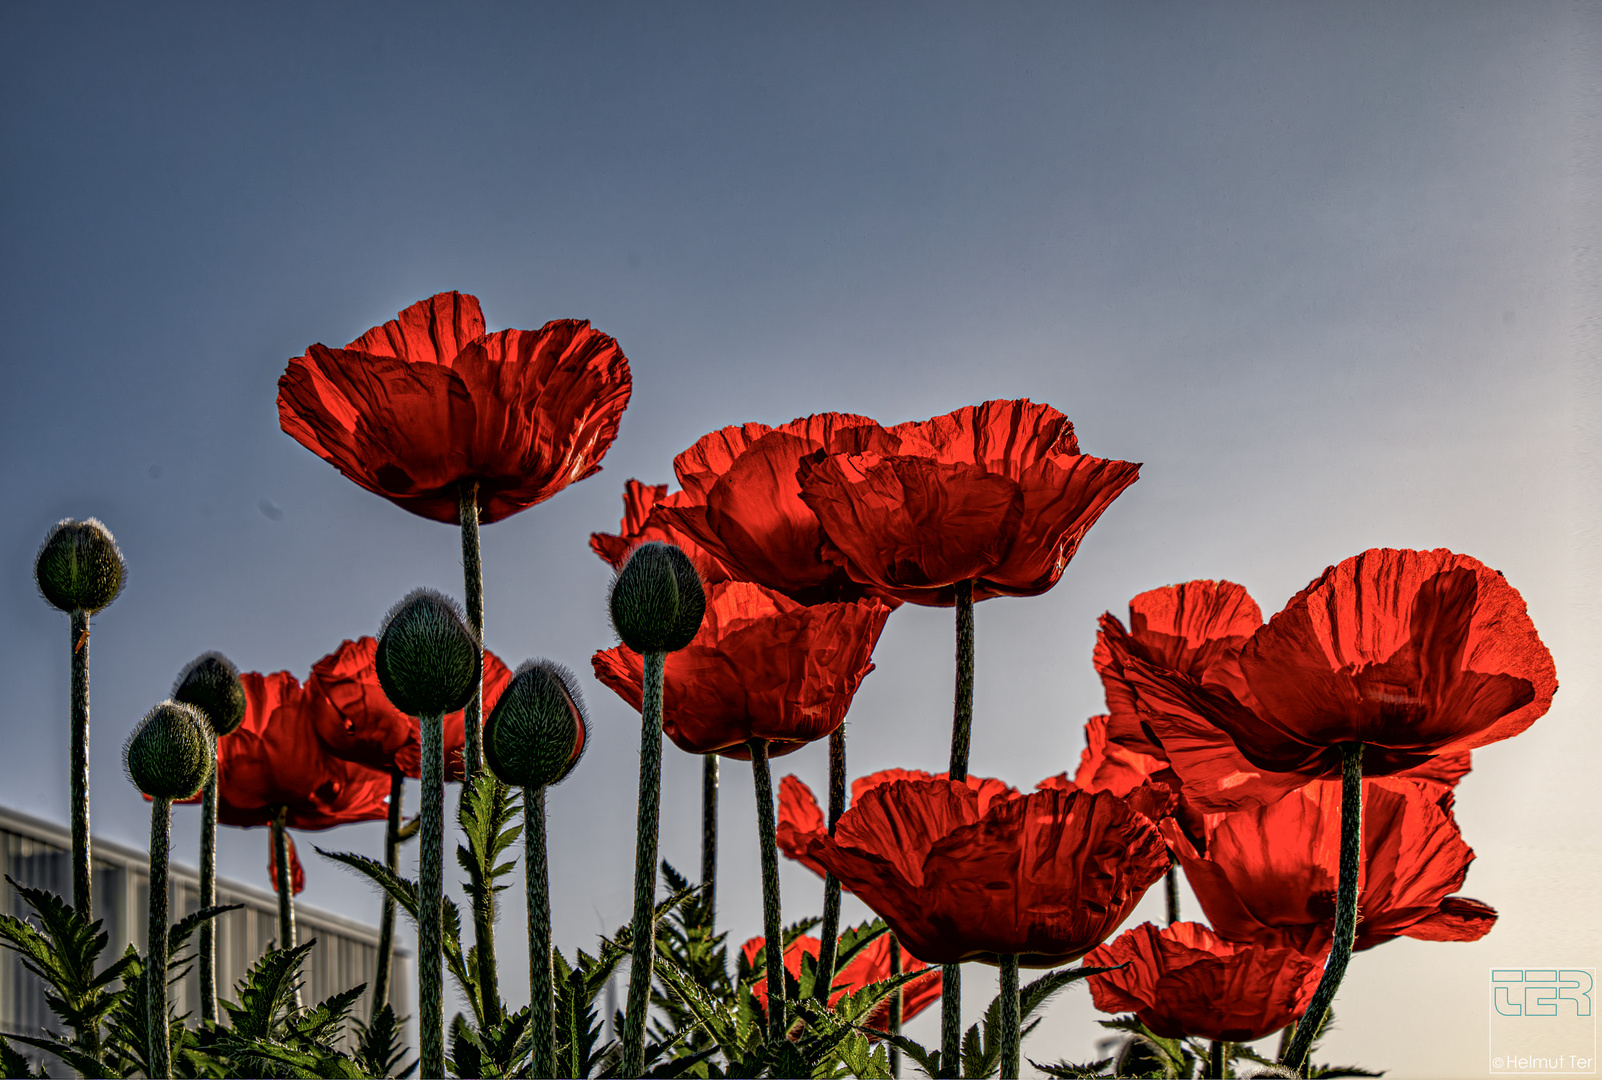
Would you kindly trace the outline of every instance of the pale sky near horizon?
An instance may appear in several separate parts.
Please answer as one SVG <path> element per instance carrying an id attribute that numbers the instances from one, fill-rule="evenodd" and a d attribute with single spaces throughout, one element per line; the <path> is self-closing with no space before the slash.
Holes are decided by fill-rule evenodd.
<path id="1" fill-rule="evenodd" d="M 1602 770 L 1596 439 L 1595 5 L 1458 3 L 927 5 L 9 5 L 0 10 L 0 354 L 6 391 L 0 403 L 0 718 L 0 802 L 66 822 L 67 619 L 38 600 L 30 574 L 35 547 L 58 518 L 98 516 L 115 532 L 131 565 L 127 591 L 93 623 L 94 829 L 142 847 L 148 818 L 119 761 L 125 734 L 199 651 L 220 648 L 244 669 L 306 671 L 342 639 L 375 632 L 386 608 L 415 585 L 461 594 L 459 535 L 359 489 L 279 430 L 274 399 L 283 364 L 315 341 L 339 345 L 438 290 L 477 294 L 492 330 L 581 317 L 617 338 L 633 365 L 634 397 L 602 473 L 484 532 L 488 645 L 512 664 L 544 654 L 580 671 L 596 729 L 582 768 L 550 797 L 555 940 L 568 951 L 629 917 L 638 717 L 588 675 L 590 653 L 614 642 L 604 613 L 609 570 L 587 550 L 589 532 L 616 529 L 624 480 L 670 481 L 672 456 L 717 426 L 838 409 L 899 423 L 994 397 L 1030 397 L 1068 413 L 1088 454 L 1144 462 L 1141 479 L 1110 508 L 1050 594 L 980 604 L 974 771 L 1023 787 L 1077 765 L 1083 719 L 1103 708 L 1090 658 L 1096 616 L 1146 589 L 1202 576 L 1242 582 L 1269 615 L 1326 566 L 1371 546 L 1450 547 L 1499 568 L 1526 599 L 1562 684 L 1552 711 L 1519 738 L 1482 750 L 1458 792 L 1457 819 L 1478 858 L 1462 891 L 1500 909 L 1500 924 L 1477 944 L 1394 941 L 1355 958 L 1325 1057 L 1403 1075 L 1486 1075 L 1488 967 L 1599 967 L 1602 842 L 1594 779 Z M 950 721 L 951 612 L 907 607 L 893 614 L 849 719 L 851 771 L 943 767 Z M 760 932 L 760 889 L 748 767 L 725 762 L 720 904 L 733 946 Z M 377 897 L 310 851 L 312 843 L 378 853 L 381 825 L 301 837 L 310 904 L 376 922 Z M 667 748 L 662 855 L 688 871 L 697 863 L 699 761 Z M 1096 1013 L 1079 987 L 1055 1001 L 1024 1053 L 1039 1061 L 1094 1057 Z M 520 878 L 501 922 L 507 996 L 526 999 Z M 263 887 L 266 837 L 228 833 L 221 873 Z M 817 912 L 819 880 L 786 863 L 785 918 Z M 775 762 L 822 791 L 827 757 L 821 744 Z M 965 978 L 970 1020 L 995 993 L 988 971 Z M 193 863 L 196 823 L 179 812 L 175 858 Z M 937 1042 L 933 1009 L 909 1033 Z M 1135 918 L 1159 915 L 1159 888 Z"/>

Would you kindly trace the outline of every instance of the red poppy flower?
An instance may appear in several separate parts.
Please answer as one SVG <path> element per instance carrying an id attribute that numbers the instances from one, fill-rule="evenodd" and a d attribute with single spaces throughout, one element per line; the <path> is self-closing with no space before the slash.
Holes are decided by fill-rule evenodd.
<path id="1" fill-rule="evenodd" d="M 459 486 L 464 480 L 478 483 L 479 522 L 492 523 L 551 497 L 569 484 L 595 473 L 614 438 L 632 389 L 628 364 L 615 341 L 581 320 L 554 320 L 538 331 L 505 330 L 489 335 L 476 297 L 450 291 L 414 304 L 340 350 L 317 345 L 291 361 L 278 383 L 281 428 L 361 486 L 421 516 L 455 524 L 459 519 Z"/>
<path id="2" fill-rule="evenodd" d="M 1291 949 L 1227 942 L 1199 923 L 1180 922 L 1161 929 L 1146 922 L 1086 955 L 1085 964 L 1098 967 L 1126 966 L 1088 979 L 1095 1007 L 1109 1013 L 1132 1012 L 1154 1033 L 1165 1038 L 1193 1037 L 1233 1042 L 1255 1041 L 1287 1026 L 1305 1011 L 1322 975 L 1322 962 Z"/>
<path id="3" fill-rule="evenodd" d="M 808 854 L 807 846 L 812 837 L 827 835 L 827 822 L 812 791 L 796 776 L 788 775 L 781 780 L 777 826 L 777 845 L 788 858 L 800 863 L 821 877 L 828 872 Z M 888 769 L 857 778 L 851 784 L 851 802 L 855 803 L 868 791 L 878 786 L 902 780 L 946 781 L 947 773 L 933 774 L 918 770 Z M 970 776 L 963 782 L 976 793 L 978 813 L 983 814 L 995 799 L 1017 797 L 1018 791 L 1000 780 Z"/>
<path id="4" fill-rule="evenodd" d="M 1177 793 L 1168 786 L 1148 780 L 1117 794 L 1135 811 L 1143 815 L 1155 824 L 1173 814 L 1179 799 Z M 1068 791 L 1081 790 L 1093 793 L 1101 789 L 1087 788 L 1070 779 L 1065 772 L 1038 782 L 1035 790 L 1059 790 Z"/>
<path id="5" fill-rule="evenodd" d="M 365 636 L 354 642 L 348 640 L 314 664 L 306 685 L 312 705 L 311 722 L 329 755 L 387 772 L 395 768 L 411 778 L 420 779 L 420 731 L 418 721 L 394 708 L 379 685 L 375 667 L 376 639 Z M 443 739 L 446 781 L 460 781 L 463 776 L 465 729 L 463 710 L 444 716 Z M 489 716 L 512 677 L 511 671 L 490 650 L 484 650 L 483 715 Z"/>
<path id="6" fill-rule="evenodd" d="M 843 968 L 836 972 L 828 1004 L 832 1006 L 846 995 L 856 993 L 871 984 L 891 978 L 890 956 L 891 934 L 881 934 L 866 946 Z M 910 1020 L 941 998 L 941 972 L 936 967 L 926 976 L 911 981 L 903 986 L 903 1021 Z M 821 950 L 821 939 L 803 934 L 792 941 L 785 951 L 785 967 L 791 975 L 800 979 L 803 954 L 817 959 Z M 889 1018 L 889 999 L 877 1006 L 863 1023 L 868 1027 L 884 1030 Z M 758 936 L 747 941 L 742 949 L 747 966 L 753 966 L 765 945 L 765 938 Z M 908 973 L 923 970 L 929 966 L 901 948 L 901 972 Z M 752 986 L 753 995 L 765 1013 L 767 1004 L 767 978 L 763 977 Z"/>
<path id="7" fill-rule="evenodd" d="M 708 589 L 706 614 L 697 636 L 688 648 L 667 654 L 664 673 L 663 730 L 676 745 L 691 753 L 749 758 L 745 744 L 754 737 L 768 740 L 774 757 L 831 734 L 842 722 L 861 680 L 873 669 L 870 657 L 890 610 L 877 600 L 806 606 L 749 582 L 729 581 Z M 595 654 L 591 661 L 597 678 L 638 710 L 642 699 L 643 662 L 640 655 L 621 645 Z"/>
<path id="8" fill-rule="evenodd" d="M 1449 552 L 1373 549 L 1328 569 L 1242 645 L 1238 654 L 1239 686 L 1205 676 L 1200 679 L 1136 660 L 1124 671 L 1142 716 L 1189 786 L 1191 781 L 1174 752 L 1177 744 L 1209 726 L 1223 730 L 1257 771 L 1312 778 L 1338 775 L 1343 743 L 1362 742 L 1364 775 L 1393 775 L 1422 765 L 1435 756 L 1460 753 L 1515 735 L 1548 710 L 1556 687 L 1555 669 L 1517 593 L 1500 574 L 1470 557 Z"/>
<path id="9" fill-rule="evenodd" d="M 840 565 L 851 579 L 890 597 L 925 605 L 952 605 L 957 582 L 974 581 L 974 599 L 1000 595 L 1036 596 L 1055 584 L 1087 531 L 1112 501 L 1138 477 L 1139 464 L 1082 456 L 1071 423 L 1057 410 L 1025 400 L 987 402 L 922 422 L 883 428 L 873 424 L 836 432 L 821 450 L 799 461 L 800 499 L 814 511 L 824 533 L 823 557 Z"/>
<path id="10" fill-rule="evenodd" d="M 298 857 L 293 836 L 286 831 L 285 835 L 290 865 L 291 889 L 292 895 L 298 895 L 305 890 L 306 875 L 302 864 Z M 278 889 L 276 847 L 269 831 L 268 838 L 268 852 L 269 856 L 267 870 L 271 889 L 276 893 Z"/>
<path id="11" fill-rule="evenodd" d="M 1047 967 L 1077 959 L 1112 933 L 1169 865 L 1168 854 L 1155 826 L 1116 795 L 1049 789 L 1018 797 L 984 799 L 971 785 L 943 780 L 901 780 L 868 789 L 839 820 L 835 836 L 812 836 L 806 852 L 887 922 L 910 953 L 930 964 L 979 960 L 996 963 L 1001 956 L 1017 954 L 1022 967 Z"/>
<path id="12" fill-rule="evenodd" d="M 683 490 L 654 504 L 647 525 L 665 531 L 678 543 L 688 540 L 722 565 L 730 577 L 755 582 L 805 603 L 862 599 L 869 591 L 819 554 L 824 541 L 817 517 L 800 496 L 797 469 L 802 458 L 821 450 L 839 432 L 876 424 L 864 416 L 824 413 L 797 419 L 776 428 L 754 423 L 727 427 L 706 436 L 674 459 L 674 470 Z"/>
<path id="13" fill-rule="evenodd" d="M 1205 817 L 1206 855 L 1201 855 L 1169 827 L 1165 829 L 1208 921 L 1226 939 L 1321 954 L 1330 944 L 1334 918 L 1340 839 L 1340 781 L 1314 781 L 1271 806 Z M 1463 884 L 1474 853 L 1463 841 L 1451 813 L 1451 789 L 1399 778 L 1383 778 L 1364 781 L 1363 844 L 1356 949 L 1366 949 L 1401 935 L 1430 940 L 1476 940 L 1489 931 L 1497 915 L 1487 904 L 1451 894 Z"/>
<path id="14" fill-rule="evenodd" d="M 685 552 L 695 566 L 706 586 L 730 579 L 730 574 L 720 562 L 686 535 L 665 526 L 660 518 L 652 520 L 652 510 L 659 506 L 678 508 L 692 505 L 689 494 L 681 490 L 668 495 L 666 484 L 648 486 L 634 479 L 626 481 L 623 498 L 624 511 L 619 534 L 591 533 L 590 546 L 597 555 L 615 569 L 620 569 L 633 549 L 643 543 L 654 541 L 673 543 Z"/>
<path id="15" fill-rule="evenodd" d="M 280 807 L 288 807 L 287 825 L 298 829 L 319 830 L 350 822 L 386 819 L 390 780 L 388 775 L 325 753 L 310 719 L 320 696 L 309 692 L 288 671 L 264 675 L 248 671 L 240 676 L 246 695 L 245 719 L 235 732 L 219 741 L 218 821 L 223 824 L 248 827 L 270 824 Z"/>

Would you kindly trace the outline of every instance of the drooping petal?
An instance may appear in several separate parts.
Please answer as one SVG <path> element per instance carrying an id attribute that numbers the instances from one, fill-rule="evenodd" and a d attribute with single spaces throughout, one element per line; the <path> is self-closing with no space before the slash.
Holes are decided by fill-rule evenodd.
<path id="1" fill-rule="evenodd" d="M 290 865 L 291 887 L 291 895 L 297 895 L 304 891 L 306 880 L 304 868 L 298 857 L 293 837 L 286 829 L 285 836 Z M 267 867 L 268 879 L 274 892 L 277 893 L 277 868 L 276 845 L 269 831 L 268 838 L 268 862 Z"/>

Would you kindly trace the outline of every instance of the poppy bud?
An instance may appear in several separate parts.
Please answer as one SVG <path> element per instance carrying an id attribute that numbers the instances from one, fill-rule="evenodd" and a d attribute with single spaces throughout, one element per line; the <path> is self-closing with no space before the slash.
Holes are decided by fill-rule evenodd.
<path id="1" fill-rule="evenodd" d="M 140 791 L 154 799 L 180 800 L 194 796 L 209 777 L 215 752 L 209 723 L 204 713 L 194 706 L 167 700 L 156 706 L 140 722 L 125 745 L 125 763 L 129 777 Z"/>
<path id="2" fill-rule="evenodd" d="M 126 564 L 112 535 L 101 522 L 93 518 L 82 521 L 65 518 L 52 529 L 40 549 L 36 560 L 35 573 L 38 587 L 45 600 L 58 609 L 69 612 L 80 610 L 93 614 L 109 605 L 122 590 L 126 573 Z"/>
<path id="3" fill-rule="evenodd" d="M 588 723 L 581 697 L 572 672 L 553 662 L 539 659 L 522 665 L 501 697 L 485 726 L 484 752 L 487 764 L 498 778 L 509 785 L 532 788 L 552 785 L 567 777 L 581 757 L 587 741 Z"/>
<path id="4" fill-rule="evenodd" d="M 678 651 L 689 645 L 699 630 L 706 608 L 705 592 L 698 574 L 689 558 L 676 545 L 650 541 L 635 548 L 615 577 L 610 596 L 610 608 L 614 628 L 625 645 L 639 653 Z"/>
<path id="5" fill-rule="evenodd" d="M 459 606 L 451 599 L 431 589 L 416 589 L 387 613 L 376 647 L 375 666 L 380 685 L 390 702 L 403 713 L 416 717 L 435 717 L 465 708 L 481 678 L 482 655 L 478 639 L 467 624 Z"/>
<path id="6" fill-rule="evenodd" d="M 172 693 L 173 700 L 196 707 L 206 718 L 214 734 L 219 737 L 231 734 L 243 722 L 246 706 L 245 692 L 236 666 L 219 652 L 212 651 L 199 656 L 184 668 L 178 677 Z"/>

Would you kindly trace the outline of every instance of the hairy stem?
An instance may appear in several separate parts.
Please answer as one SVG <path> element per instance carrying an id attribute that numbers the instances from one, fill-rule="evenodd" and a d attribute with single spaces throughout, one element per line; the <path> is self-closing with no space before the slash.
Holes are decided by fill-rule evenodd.
<path id="1" fill-rule="evenodd" d="M 1280 1063 L 1300 1073 L 1311 1046 L 1312 1040 L 1337 992 L 1350 958 L 1355 939 L 1358 905 L 1358 883 L 1362 854 L 1362 742 L 1342 743 L 1341 842 L 1333 943 L 1319 984 Z"/>
<path id="2" fill-rule="evenodd" d="M 901 1034 L 904 1005 L 904 989 L 899 987 L 892 993 L 889 1008 L 887 1031 L 892 1037 Z M 892 931 L 886 934 L 889 941 L 889 977 L 894 978 L 902 974 L 901 946 L 896 934 Z M 900 1072 L 901 1051 L 892 1042 L 889 1051 L 889 1070 L 892 1078 L 899 1078 Z"/>
<path id="3" fill-rule="evenodd" d="M 170 839 L 171 799 L 157 798 L 152 800 L 150 841 L 146 970 L 148 1063 L 151 1078 L 171 1078 L 169 1016 L 166 978 L 170 919 L 168 901 L 168 863 Z"/>
<path id="4" fill-rule="evenodd" d="M 533 1047 L 530 1075 L 538 1077 L 555 1076 L 556 1072 L 551 919 L 549 895 L 545 805 L 546 789 L 542 787 L 524 789 L 527 922 L 530 963 L 531 1013 L 530 1025 Z"/>
<path id="5" fill-rule="evenodd" d="M 1014 954 L 1000 956 L 999 981 L 1001 1042 L 999 1076 L 1004 1080 L 1018 1080 L 1020 1069 L 1021 1039 L 1020 1026 L 1019 957 Z"/>
<path id="6" fill-rule="evenodd" d="M 769 1040 L 776 1045 L 783 1040 L 788 1029 L 786 1005 L 787 984 L 782 933 L 776 821 L 767 740 L 753 738 L 747 744 L 750 750 L 757 809 L 761 872 L 762 876 L 764 929 L 768 998 Z"/>
<path id="7" fill-rule="evenodd" d="M 960 964 L 944 964 L 942 968 L 941 1028 L 941 1077 L 956 1077 L 960 1075 L 961 1001 L 961 975 L 962 969 Z"/>
<path id="8" fill-rule="evenodd" d="M 477 969 L 480 997 L 486 1024 L 498 1024 L 502 1018 L 502 1004 L 499 993 L 498 970 L 494 933 L 496 903 L 491 875 L 486 871 L 483 891 L 472 899 L 475 939 L 477 950 Z M 498 778 L 482 772 L 493 786 L 493 801 L 496 806 L 504 799 L 507 789 Z"/>
<path id="9" fill-rule="evenodd" d="M 974 639 L 973 582 L 964 581 L 956 583 L 956 679 L 949 779 L 958 781 L 967 780 L 971 738 L 974 671 Z M 942 976 L 942 1048 L 941 1069 L 943 1076 L 954 1077 L 959 1074 L 961 1026 L 961 964 L 945 964 Z"/>
<path id="10" fill-rule="evenodd" d="M 79 608 L 70 614 L 71 656 L 70 710 L 71 730 L 70 775 L 73 907 L 87 920 L 92 920 L 92 857 L 90 827 L 89 792 L 89 613 Z"/>
<path id="11" fill-rule="evenodd" d="M 1225 1074 L 1225 1044 L 1220 1040 L 1211 1040 L 1209 1048 L 1209 1059 L 1207 1076 L 1216 1080 L 1224 1080 Z"/>
<path id="12" fill-rule="evenodd" d="M 459 508 L 464 576 L 464 591 L 467 622 L 479 643 L 482 662 L 484 625 L 483 588 L 476 481 L 462 481 L 459 492 Z M 464 791 L 482 768 L 482 675 L 464 713 Z"/>
<path id="13" fill-rule="evenodd" d="M 418 888 L 419 1014 L 420 1077 L 445 1077 L 442 987 L 443 854 L 443 786 L 444 778 L 442 716 L 421 717 L 421 808 L 419 884 Z"/>
<path id="14" fill-rule="evenodd" d="M 963 581 L 956 584 L 956 679 L 949 779 L 959 781 L 967 779 L 971 737 L 974 676 L 974 618 L 973 581 Z"/>
<path id="15" fill-rule="evenodd" d="M 716 875 L 718 830 L 719 756 L 715 754 L 703 755 L 701 855 L 701 883 L 703 890 L 703 903 L 707 918 L 706 928 L 710 935 L 715 922 Z"/>
<path id="16" fill-rule="evenodd" d="M 624 1077 L 639 1077 L 643 1071 L 646 1023 L 654 966 L 654 907 L 659 830 L 664 652 L 645 653 L 643 668 L 642 719 L 632 934 L 632 952 L 622 1051 Z"/>
<path id="17" fill-rule="evenodd" d="M 297 945 L 293 895 L 292 870 L 288 853 L 288 841 L 286 829 L 287 807 L 281 807 L 271 825 L 271 833 L 276 871 L 275 876 L 275 888 L 277 895 L 279 949 L 284 950 L 293 949 Z M 301 989 L 297 986 L 294 996 L 295 1008 L 302 1006 Z"/>
<path id="18" fill-rule="evenodd" d="M 1166 920 L 1168 925 L 1172 925 L 1180 921 L 1179 908 L 1179 892 L 1178 869 L 1177 863 L 1171 859 L 1165 878 Z"/>
<path id="19" fill-rule="evenodd" d="M 217 793 L 218 777 L 214 753 L 213 769 L 203 789 L 200 850 L 199 889 L 198 906 L 203 909 L 216 905 L 216 866 Z M 199 927 L 198 966 L 201 1017 L 204 1022 L 218 1020 L 215 966 L 216 951 L 215 934 L 216 920 L 207 919 Z"/>
<path id="20" fill-rule="evenodd" d="M 820 1005 L 827 1005 L 831 991 L 835 972 L 841 901 L 841 884 L 832 874 L 825 874 L 822 923 L 820 930 L 821 943 L 817 964 L 813 996 Z M 828 833 L 833 836 L 839 819 L 845 810 L 846 794 L 846 752 L 844 723 L 829 735 L 830 764 L 828 802 Z"/>
<path id="21" fill-rule="evenodd" d="M 382 901 L 379 939 L 371 1005 L 371 1017 L 375 1020 L 388 1002 L 395 922 L 395 902 L 386 890 Z M 391 874 L 398 875 L 400 870 L 399 854 L 405 777 L 397 768 L 391 775 L 391 788 L 385 839 L 385 863 Z"/>

